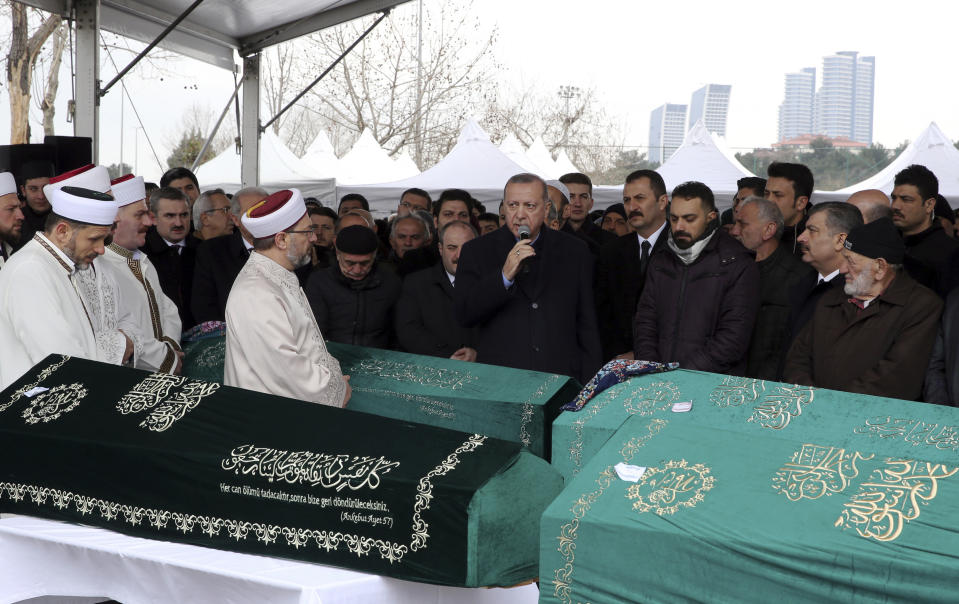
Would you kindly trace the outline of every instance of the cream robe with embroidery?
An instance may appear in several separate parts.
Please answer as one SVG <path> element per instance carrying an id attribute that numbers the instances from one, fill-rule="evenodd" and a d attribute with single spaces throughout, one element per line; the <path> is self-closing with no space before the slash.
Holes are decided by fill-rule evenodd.
<path id="1" fill-rule="evenodd" d="M 113 269 L 100 256 L 93 261 L 93 270 L 78 271 L 73 275 L 85 309 L 93 327 L 98 350 L 97 360 L 117 365 L 122 364 L 126 346 L 126 338 L 128 334 L 134 345 L 134 356 L 137 349 L 135 333 L 138 329 L 129 312 L 124 311 L 121 294 Z"/>
<path id="2" fill-rule="evenodd" d="M 8 260 L 0 272 L 0 389 L 5 388 L 49 354 L 63 354 L 99 361 L 99 353 L 91 321 L 86 312 L 76 286 L 73 265 L 69 258 L 41 234 L 37 235 Z"/>
<path id="3" fill-rule="evenodd" d="M 131 336 L 135 344 L 134 366 L 140 369 L 169 373 L 177 366 L 176 352 L 180 351 L 181 322 L 177 307 L 162 291 L 157 272 L 148 257 L 138 250 L 132 252 L 112 243 L 101 260 L 112 268 L 121 292 L 123 310 L 131 315 L 136 325 L 135 336 Z"/>
<path id="4" fill-rule="evenodd" d="M 253 252 L 234 282 L 226 306 L 226 350 L 224 384 L 327 405 L 343 407 L 346 389 L 339 362 L 329 354 L 306 297 L 294 273 L 261 254 Z"/>

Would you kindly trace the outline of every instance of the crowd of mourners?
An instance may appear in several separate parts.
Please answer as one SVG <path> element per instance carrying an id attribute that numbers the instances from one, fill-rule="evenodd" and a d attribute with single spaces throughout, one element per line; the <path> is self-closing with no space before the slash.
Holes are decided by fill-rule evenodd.
<path id="1" fill-rule="evenodd" d="M 585 382 L 610 359 L 676 362 L 684 368 L 939 404 L 959 405 L 959 243 L 954 212 L 939 191 L 937 176 L 920 164 L 898 172 L 890 197 L 878 190 L 862 190 L 845 199 L 814 191 L 814 176 L 804 164 L 771 163 L 766 176 L 741 178 L 731 207 L 720 214 L 713 191 L 702 182 L 688 181 L 669 191 L 658 172 L 638 169 L 625 179 L 621 203 L 593 212 L 592 182 L 584 173 L 570 173 L 553 182 L 526 173 L 509 178 L 497 207 L 478 202 L 466 189 L 447 189 L 434 198 L 421 188 L 404 191 L 389 219 L 375 218 L 365 197 L 353 193 L 325 204 L 314 198 L 302 199 L 306 218 L 278 222 L 300 193 L 251 187 L 229 194 L 220 189 L 204 190 L 192 172 L 180 167 L 166 172 L 157 186 L 130 175 L 105 184 L 97 166 L 54 176 L 47 169 L 0 175 L 0 383 L 4 388 L 37 361 L 30 344 L 49 330 L 62 340 L 81 327 L 95 334 L 85 356 L 157 371 L 181 372 L 183 338 L 226 322 L 226 329 L 272 330 L 270 321 L 232 326 L 228 306 L 231 289 L 252 255 L 271 252 L 302 290 L 322 340 L 568 375 Z M 47 278 L 29 254 L 60 261 L 67 278 Z M 115 200 L 115 217 L 91 213 L 99 195 Z M 339 389 L 334 403 L 344 405 L 350 394 Z M 79 296 L 83 313 L 69 314 Z"/>

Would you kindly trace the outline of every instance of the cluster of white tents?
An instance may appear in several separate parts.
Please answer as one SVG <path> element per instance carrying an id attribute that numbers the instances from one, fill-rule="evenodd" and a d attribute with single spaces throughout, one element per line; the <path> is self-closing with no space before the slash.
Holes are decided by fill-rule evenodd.
<path id="1" fill-rule="evenodd" d="M 347 193 L 360 193 L 369 200 L 374 213 L 381 215 L 394 210 L 402 191 L 414 187 L 426 190 L 434 197 L 447 188 L 464 188 L 481 202 L 498 202 L 502 197 L 503 185 L 510 176 L 522 172 L 532 172 L 550 180 L 565 173 L 578 171 L 563 150 L 555 160 L 541 139 L 536 138 L 527 150 L 511 133 L 497 147 L 475 120 L 468 120 L 453 149 L 435 165 L 420 173 L 411 159 L 403 153 L 394 159 L 379 145 L 369 131 L 365 130 L 349 152 L 338 159 L 327 135 L 322 132 L 299 159 L 269 129 L 264 133 L 260 145 L 260 183 L 267 188 L 296 187 L 330 205 Z M 730 206 L 740 178 L 754 175 L 739 163 L 721 139 L 708 131 L 702 122 L 697 122 L 688 132 L 682 144 L 657 171 L 663 176 L 668 190 L 685 181 L 697 179 L 713 189 L 720 210 Z M 875 188 L 890 194 L 895 173 L 915 162 L 927 166 L 939 177 L 941 193 L 955 206 L 959 201 L 959 151 L 935 123 L 931 123 L 888 167 L 862 182 L 834 192 L 817 191 L 812 201 L 843 200 L 854 191 Z M 240 156 L 231 148 L 199 167 L 197 176 L 204 189 L 221 187 L 228 191 L 239 190 Z M 622 185 L 594 187 L 595 208 L 603 208 L 621 200 Z M 366 183 L 373 175 L 383 182 Z"/>

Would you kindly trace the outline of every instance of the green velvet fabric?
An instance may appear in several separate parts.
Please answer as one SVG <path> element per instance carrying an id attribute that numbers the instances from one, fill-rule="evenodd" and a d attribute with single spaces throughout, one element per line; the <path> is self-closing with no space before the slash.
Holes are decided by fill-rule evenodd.
<path id="1" fill-rule="evenodd" d="M 541 527 L 541 602 L 767 602 L 878 601 L 955 602 L 955 577 L 959 575 L 959 535 L 954 526 L 959 503 L 959 409 L 821 390 L 796 398 L 794 387 L 678 370 L 668 376 L 681 392 L 678 400 L 694 400 L 691 412 L 679 413 L 657 407 L 652 413 L 620 414 L 622 426 L 586 460 L 544 514 Z M 619 462 L 648 468 L 636 484 L 620 478 L 614 469 Z"/>
<path id="2" fill-rule="evenodd" d="M 523 444 L 538 456 L 549 459 L 551 426 L 561 406 L 574 398 L 580 387 L 576 381 L 565 376 L 528 371 L 337 343 L 327 342 L 328 351 L 340 362 L 343 373 L 351 376 L 352 397 L 347 407 L 351 410 L 456 430 L 469 431 Z M 184 375 L 204 380 L 222 382 L 225 337 L 205 337 L 189 343 L 185 349 Z"/>
<path id="3" fill-rule="evenodd" d="M 538 565 L 529 569 L 527 551 L 538 549 L 540 539 L 538 518 L 531 522 L 528 516 L 514 514 L 514 501 L 525 501 L 528 508 L 545 510 L 563 488 L 563 478 L 543 460 L 528 453 L 516 457 L 514 464 L 490 479 L 474 496 L 469 505 L 470 541 L 469 551 L 471 556 L 469 568 L 477 574 L 468 578 L 470 584 L 487 585 L 506 577 L 514 577 L 513 585 L 538 572 Z"/>
<path id="4" fill-rule="evenodd" d="M 590 458 L 631 415 L 638 415 L 650 419 L 677 419 L 751 434 L 781 435 L 787 438 L 814 439 L 825 428 L 836 432 L 843 440 L 867 438 L 885 440 L 905 455 L 921 446 L 930 449 L 933 456 L 944 450 L 955 451 L 959 444 L 953 413 L 949 408 L 906 401 L 688 370 L 677 370 L 672 372 L 638 377 L 612 387 L 592 400 L 579 412 L 562 412 L 553 423 L 552 463 L 566 479 L 576 474 Z M 674 402 L 692 401 L 692 413 L 680 414 L 670 412 Z"/>
<path id="5" fill-rule="evenodd" d="M 537 551 L 526 534 L 504 534 L 498 523 L 508 510 L 511 522 L 535 524 L 560 480 L 554 469 L 516 443 L 261 394 L 202 381 L 52 355 L 0 394 L 0 510 L 90 524 L 134 535 L 252 553 L 294 558 L 418 581 L 472 587 L 479 578 L 491 585 L 511 585 L 535 576 Z M 469 549 L 495 542 L 513 556 L 500 559 Z M 510 502 L 472 507 L 473 502 L 504 495 L 501 484 L 512 485 Z M 492 514 L 490 519 L 470 518 L 474 514 Z M 493 494 L 479 496 L 488 483 Z"/>
<path id="6" fill-rule="evenodd" d="M 328 350 L 340 362 L 343 373 L 351 376 L 352 397 L 348 405 L 351 410 L 451 429 L 481 433 L 496 438 L 521 443 L 537 455 L 548 459 L 550 426 L 562 405 L 570 401 L 579 390 L 579 384 L 573 379 L 563 376 L 350 345 L 328 342 Z"/>

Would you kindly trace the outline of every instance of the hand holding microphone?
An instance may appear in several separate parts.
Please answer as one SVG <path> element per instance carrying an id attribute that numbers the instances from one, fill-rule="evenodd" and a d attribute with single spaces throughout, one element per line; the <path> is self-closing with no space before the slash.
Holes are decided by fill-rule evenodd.
<path id="1" fill-rule="evenodd" d="M 508 254 L 503 267 L 503 275 L 510 281 L 514 281 L 518 273 L 525 267 L 524 260 L 537 254 L 532 247 L 530 237 L 531 231 L 528 225 L 520 225 L 518 228 L 519 241 L 515 244 Z"/>

